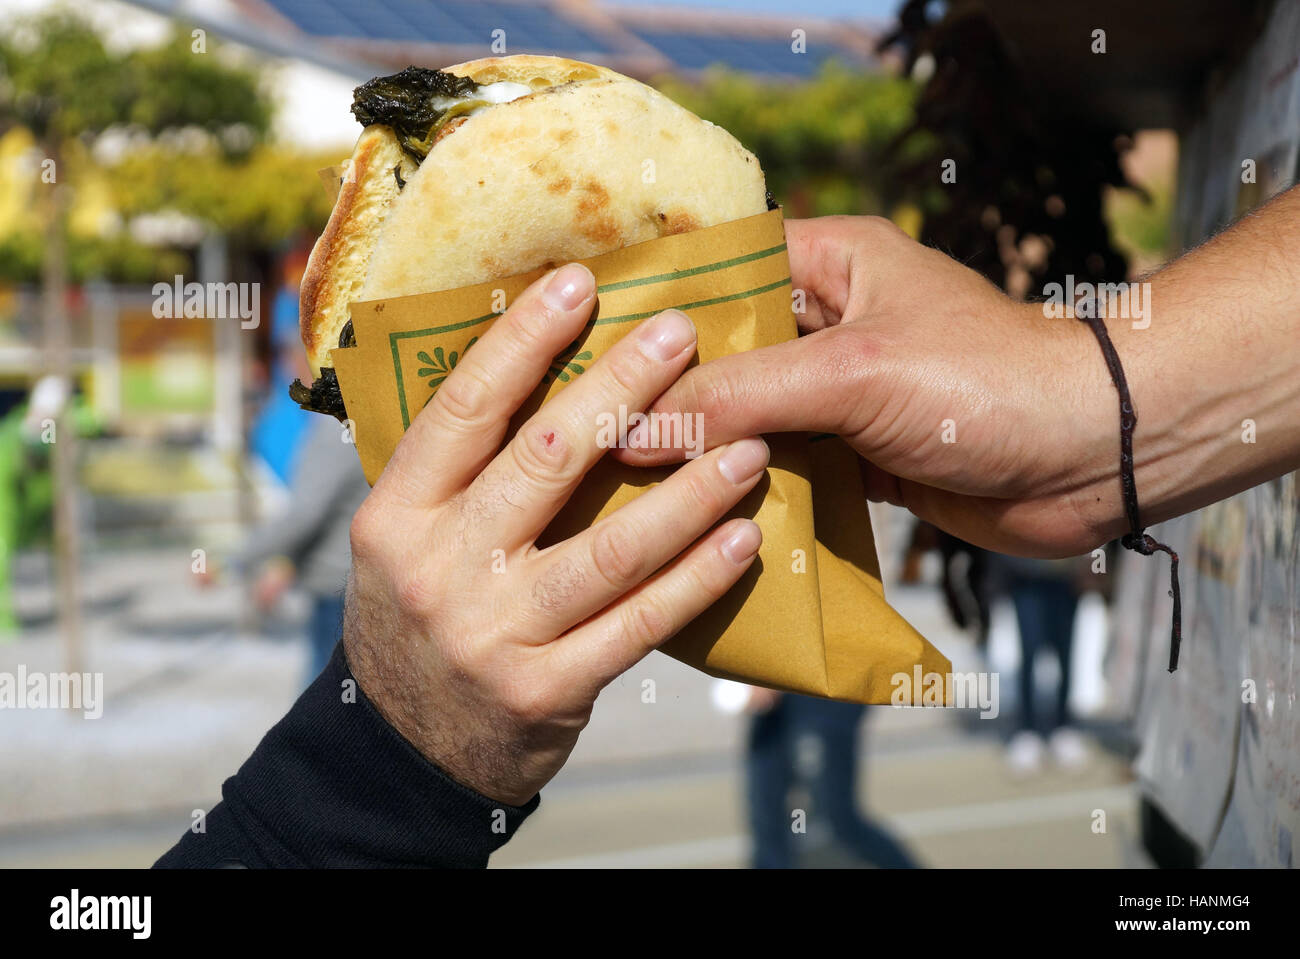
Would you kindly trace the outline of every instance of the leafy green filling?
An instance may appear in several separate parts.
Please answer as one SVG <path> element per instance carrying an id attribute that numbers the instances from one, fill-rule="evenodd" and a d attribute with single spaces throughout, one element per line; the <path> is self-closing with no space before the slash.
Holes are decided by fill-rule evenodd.
<path id="1" fill-rule="evenodd" d="M 335 370 L 329 367 L 322 367 L 320 376 L 308 387 L 296 378 L 289 388 L 289 397 L 304 410 L 330 415 L 343 422 L 348 418 Z"/>
<path id="2" fill-rule="evenodd" d="M 439 130 L 451 119 L 488 103 L 483 100 L 467 98 L 478 90 L 478 85 L 470 78 L 421 67 L 410 66 L 397 74 L 371 79 L 354 90 L 353 114 L 363 126 L 378 124 L 389 126 L 394 130 L 402 147 L 418 161 L 426 157 Z M 446 99 L 456 99 L 456 103 L 447 106 Z"/>
<path id="3" fill-rule="evenodd" d="M 346 421 L 347 415 L 336 372 L 332 367 L 322 367 L 320 376 L 308 387 L 296 378 L 288 389 L 290 398 L 304 410 L 333 416 L 341 421 Z M 352 322 L 350 318 L 340 332 L 339 345 L 341 349 L 355 346 L 355 338 Z"/>

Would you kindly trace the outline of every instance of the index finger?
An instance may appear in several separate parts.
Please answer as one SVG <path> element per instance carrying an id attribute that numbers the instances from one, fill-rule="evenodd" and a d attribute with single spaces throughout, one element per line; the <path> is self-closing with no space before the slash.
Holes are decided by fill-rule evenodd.
<path id="1" fill-rule="evenodd" d="M 500 448 L 510 419 L 542 380 L 555 356 L 577 337 L 589 319 L 596 297 L 594 277 L 584 265 L 572 263 L 550 273 L 531 284 L 463 357 L 409 427 L 377 483 L 412 505 L 430 505 L 440 502 L 469 485 Z"/>

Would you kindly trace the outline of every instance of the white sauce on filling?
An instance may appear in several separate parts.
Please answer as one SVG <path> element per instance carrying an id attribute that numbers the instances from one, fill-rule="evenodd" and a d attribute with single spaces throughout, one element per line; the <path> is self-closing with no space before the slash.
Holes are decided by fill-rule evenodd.
<path id="1" fill-rule="evenodd" d="M 479 87 L 472 95 L 462 98 L 434 97 L 432 103 L 437 110 L 446 110 L 465 99 L 483 100 L 492 105 L 506 103 L 522 97 L 533 92 L 532 88 L 524 84 L 507 81 L 501 81 Z M 469 111 L 469 116 L 485 108 L 479 107 Z"/>
<path id="2" fill-rule="evenodd" d="M 481 87 L 478 91 L 478 97 L 486 100 L 490 103 L 497 104 L 509 102 L 531 93 L 532 89 L 528 85 L 506 81 L 501 81 Z"/>

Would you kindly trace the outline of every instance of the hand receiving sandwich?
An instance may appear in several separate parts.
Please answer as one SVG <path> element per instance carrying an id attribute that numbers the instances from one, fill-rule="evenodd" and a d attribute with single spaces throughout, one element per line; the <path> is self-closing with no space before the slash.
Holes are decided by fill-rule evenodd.
<path id="1" fill-rule="evenodd" d="M 769 457 L 763 440 L 741 438 L 692 461 L 656 487 L 573 538 L 540 550 L 533 544 L 599 457 L 597 417 L 621 406 L 641 411 L 683 372 L 695 352 L 695 328 L 684 314 L 671 310 L 644 322 L 525 423 L 502 450 L 509 420 L 543 378 L 553 358 L 581 332 L 595 304 L 594 280 L 585 266 L 568 265 L 534 283 L 474 346 L 412 424 L 352 525 L 353 564 L 344 629 L 345 650 L 354 676 L 385 718 L 429 759 L 463 784 L 506 804 L 523 805 L 559 770 L 571 751 L 601 689 L 723 595 L 753 562 L 762 537 L 755 522 L 738 518 L 712 528 L 762 477 Z"/>
<path id="2" fill-rule="evenodd" d="M 1087 324 L 1069 318 L 1047 319 L 1041 304 L 1014 302 L 972 270 L 913 240 L 888 221 L 862 216 L 786 222 L 793 286 L 807 297 L 800 339 L 706 363 L 689 370 L 653 407 L 658 414 L 701 412 L 706 446 L 750 434 L 803 430 L 841 434 L 861 453 L 868 497 L 891 502 L 967 541 L 1003 552 L 1043 556 L 1078 555 L 1127 531 L 1119 483 L 1119 403 L 1098 343 Z M 1300 381 L 1294 375 L 1298 273 L 1280 252 L 1300 248 L 1300 187 L 1152 276 L 1145 324 L 1110 318 L 1106 326 L 1124 366 L 1138 418 L 1135 436 L 1136 476 L 1144 525 L 1177 516 L 1296 468 L 1300 461 Z M 628 463 L 655 464 L 682 458 L 679 451 L 621 449 L 617 455 Z M 1254 426 L 1259 441 L 1241 442 L 1244 422 Z"/>
<path id="3" fill-rule="evenodd" d="M 1083 323 L 1045 320 L 1040 309 L 1013 301 L 973 271 L 938 252 L 914 242 L 887 220 L 863 216 L 785 222 L 793 287 L 804 292 L 806 309 L 798 318 L 804 337 L 767 348 L 723 357 L 689 370 L 655 405 L 654 410 L 701 412 L 706 445 L 743 434 L 801 430 L 841 434 L 862 454 L 867 497 L 906 506 L 917 515 L 972 542 L 1016 553 L 1078 553 L 1107 538 L 1073 510 L 1072 499 L 1104 480 L 1102 495 L 1118 500 L 1114 479 L 1115 455 L 1096 463 L 1081 456 L 1075 442 L 1091 424 L 1114 445 L 1118 438 L 1115 400 L 1097 344 Z M 681 459 L 673 450 L 619 450 L 625 462 L 647 464 Z M 1062 369 L 1087 380 L 1090 386 L 1058 390 Z"/>

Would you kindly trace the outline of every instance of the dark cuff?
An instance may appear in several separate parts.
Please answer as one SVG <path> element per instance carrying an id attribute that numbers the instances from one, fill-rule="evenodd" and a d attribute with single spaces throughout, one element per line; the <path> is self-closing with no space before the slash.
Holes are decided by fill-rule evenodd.
<path id="1" fill-rule="evenodd" d="M 233 820 L 265 865 L 313 867 L 485 867 L 490 854 L 504 844 L 541 801 L 538 795 L 521 808 L 494 801 L 458 783 L 425 758 L 378 713 L 351 674 L 340 642 L 326 668 L 223 788 L 225 813 Z M 186 834 L 183 845 L 204 838 Z"/>

